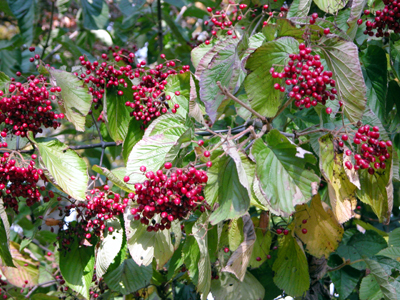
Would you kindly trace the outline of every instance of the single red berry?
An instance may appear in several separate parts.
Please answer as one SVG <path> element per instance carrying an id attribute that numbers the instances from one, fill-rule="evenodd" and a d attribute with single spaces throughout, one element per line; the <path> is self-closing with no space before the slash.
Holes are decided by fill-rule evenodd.
<path id="1" fill-rule="evenodd" d="M 204 144 L 204 140 L 200 140 L 196 143 L 200 146 L 203 146 Z"/>
<path id="2" fill-rule="evenodd" d="M 47 256 L 51 256 L 53 254 L 51 252 L 47 252 Z"/>
<path id="3" fill-rule="evenodd" d="M 163 59 L 167 58 L 166 57 L 165 54 L 160 54 L 160 58 Z"/>
<path id="4" fill-rule="evenodd" d="M 287 229 L 286 228 L 283 232 L 284 235 L 288 235 L 289 234 L 289 230 Z"/>
<path id="5" fill-rule="evenodd" d="M 312 16 L 313 19 L 317 19 L 318 17 L 318 13 L 313 13 Z"/>
<path id="6" fill-rule="evenodd" d="M 111 232 L 115 231 L 114 230 L 114 228 L 110 226 L 109 228 L 108 226 L 108 231 Z"/>
<path id="7" fill-rule="evenodd" d="M 180 91 L 175 91 L 175 95 L 179 96 L 180 95 Z"/>
<path id="8" fill-rule="evenodd" d="M 271 259 L 271 255 L 268 254 L 267 257 L 267 259 Z"/>
<path id="9" fill-rule="evenodd" d="M 370 11 L 368 10 L 364 10 L 364 14 L 367 15 L 371 14 L 370 13 Z"/>
<path id="10" fill-rule="evenodd" d="M 33 160 L 37 159 L 37 155 L 36 154 L 32 154 L 31 157 Z"/>
<path id="11" fill-rule="evenodd" d="M 308 232 L 306 228 L 303 228 L 302 231 L 303 234 L 306 234 Z"/>
<path id="12" fill-rule="evenodd" d="M 363 21 L 362 19 L 358 19 L 357 22 L 358 25 L 360 25 L 364 22 Z"/>
<path id="13" fill-rule="evenodd" d="M 210 12 L 212 12 L 212 8 L 211 7 L 207 7 L 207 11 Z"/>
<path id="14" fill-rule="evenodd" d="M 210 157 L 210 152 L 208 151 L 204 151 L 204 153 L 203 153 L 205 157 Z"/>
<path id="15" fill-rule="evenodd" d="M 35 47 L 29 47 L 29 51 L 32 52 L 36 51 L 35 50 Z"/>
<path id="16" fill-rule="evenodd" d="M 282 234 L 282 229 L 278 228 L 276 231 L 277 234 Z"/>
<path id="17" fill-rule="evenodd" d="M 304 224 L 308 223 L 307 222 L 307 219 L 303 219 L 302 222 Z"/>
<path id="18" fill-rule="evenodd" d="M 345 164 L 345 165 L 347 168 L 347 169 L 351 170 L 353 167 L 352 163 L 350 161 L 346 161 Z"/>
<path id="19" fill-rule="evenodd" d="M 325 28 L 324 31 L 323 31 L 325 35 L 326 35 L 330 33 L 330 28 Z"/>
<path id="20" fill-rule="evenodd" d="M 392 147 L 392 142 L 390 141 L 386 141 L 386 146 L 391 147 Z"/>
<path id="21" fill-rule="evenodd" d="M 129 176 L 125 176 L 123 180 L 125 181 L 123 182 L 127 182 L 131 179 L 130 178 Z"/>
<path id="22" fill-rule="evenodd" d="M 212 163 L 213 162 L 210 161 L 206 162 L 206 166 L 210 168 L 211 166 L 212 168 Z"/>
<path id="23" fill-rule="evenodd" d="M 341 137 L 341 138 L 343 141 L 347 141 L 348 139 L 348 135 L 347 134 L 343 134 Z"/>
<path id="24" fill-rule="evenodd" d="M 165 169 L 168 169 L 172 168 L 172 163 L 170 162 L 166 162 L 164 165 Z"/>
<path id="25" fill-rule="evenodd" d="M 267 10 L 269 7 L 269 5 L 265 5 L 264 4 L 263 9 Z"/>
<path id="26" fill-rule="evenodd" d="M 228 253 L 229 252 L 229 248 L 227 247 L 225 247 L 224 250 L 225 253 Z"/>
<path id="27" fill-rule="evenodd" d="M 146 167 L 145 166 L 141 166 L 140 169 L 141 172 L 145 172 L 146 171 Z"/>
<path id="28" fill-rule="evenodd" d="M 256 261 L 261 261 L 261 257 L 256 257 Z"/>
<path id="29" fill-rule="evenodd" d="M 333 113 L 332 112 L 332 108 L 328 107 L 326 109 L 326 113 L 329 114 Z"/>

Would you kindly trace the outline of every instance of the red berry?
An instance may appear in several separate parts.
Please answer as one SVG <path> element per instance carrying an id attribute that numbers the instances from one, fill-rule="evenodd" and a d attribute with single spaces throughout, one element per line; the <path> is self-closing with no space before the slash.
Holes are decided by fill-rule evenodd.
<path id="1" fill-rule="evenodd" d="M 285 229 L 283 232 L 284 235 L 288 235 L 289 231 L 290 230 Z"/>
<path id="2" fill-rule="evenodd" d="M 163 59 L 167 58 L 166 57 L 165 54 L 160 54 L 160 58 Z"/>
<path id="3" fill-rule="evenodd" d="M 371 14 L 370 13 L 370 11 L 368 10 L 364 10 L 364 14 L 367 15 Z"/>
<path id="4" fill-rule="evenodd" d="M 362 19 L 358 19 L 357 22 L 358 25 L 360 25 L 364 22 L 363 21 Z"/>
<path id="5" fill-rule="evenodd" d="M 267 259 L 271 259 L 271 255 L 268 254 L 267 257 Z"/>
<path id="6" fill-rule="evenodd" d="M 29 47 L 29 51 L 32 52 L 36 51 L 35 50 L 35 47 Z"/>
<path id="7" fill-rule="evenodd" d="M 282 234 L 283 230 L 282 232 L 282 229 L 278 228 L 276 231 L 277 234 Z"/>
<path id="8" fill-rule="evenodd" d="M 326 35 L 330 33 L 330 28 L 325 28 L 324 31 L 323 31 L 325 35 Z"/>
<path id="9" fill-rule="evenodd" d="M 225 253 L 228 253 L 229 252 L 229 248 L 227 247 L 225 247 L 224 250 Z"/>
<path id="10" fill-rule="evenodd" d="M 308 223 L 307 222 L 307 219 L 303 219 L 302 222 L 304 224 Z"/>
<path id="11" fill-rule="evenodd" d="M 256 257 L 256 261 L 261 261 L 261 257 Z"/>
<path id="12" fill-rule="evenodd" d="M 347 141 L 348 139 L 348 135 L 347 134 L 343 134 L 341 138 L 343 141 Z"/>
<path id="13" fill-rule="evenodd" d="M 386 141 L 386 146 L 391 147 L 392 147 L 392 142 L 390 141 Z"/>
<path id="14" fill-rule="evenodd" d="M 307 234 L 307 232 L 308 232 L 306 228 L 303 228 L 302 231 L 303 234 Z"/>
<path id="15" fill-rule="evenodd" d="M 312 16 L 313 19 L 317 19 L 318 17 L 318 13 L 313 13 Z"/>
<path id="16" fill-rule="evenodd" d="M 130 178 L 129 176 L 125 176 L 123 180 L 125 181 L 123 182 L 127 182 L 131 179 Z"/>
<path id="17" fill-rule="evenodd" d="M 203 146 L 204 144 L 204 140 L 200 140 L 196 143 L 200 146 Z"/>
<path id="18" fill-rule="evenodd" d="M 47 252 L 47 256 L 51 256 L 53 254 L 51 252 Z"/>
<path id="19" fill-rule="evenodd" d="M 350 161 L 346 161 L 345 164 L 345 165 L 347 168 L 347 169 L 351 170 L 353 167 L 352 163 Z"/>
<path id="20" fill-rule="evenodd" d="M 326 109 L 326 113 L 329 114 L 333 113 L 332 112 L 332 108 L 328 107 Z"/>
<path id="21" fill-rule="evenodd" d="M 210 152 L 208 151 L 204 151 L 203 155 L 206 157 L 210 157 Z"/>
<path id="22" fill-rule="evenodd" d="M 171 169 L 172 167 L 172 163 L 170 162 L 166 162 L 164 165 L 165 169 Z"/>
<path id="23" fill-rule="evenodd" d="M 206 163 L 207 168 L 208 167 L 212 167 L 212 163 L 213 162 L 209 161 L 207 162 Z"/>

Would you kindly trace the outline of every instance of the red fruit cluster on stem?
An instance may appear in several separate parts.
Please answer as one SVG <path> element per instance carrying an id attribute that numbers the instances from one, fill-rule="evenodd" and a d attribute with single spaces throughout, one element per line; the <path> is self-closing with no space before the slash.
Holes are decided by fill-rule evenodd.
<path id="1" fill-rule="evenodd" d="M 203 189 L 208 180 L 207 173 L 202 170 L 198 170 L 192 166 L 188 168 L 178 169 L 159 170 L 155 173 L 151 171 L 144 174 L 148 179 L 142 183 L 135 184 L 136 195 L 130 194 L 129 197 L 134 199 L 137 204 L 131 211 L 133 218 L 143 224 L 148 225 L 147 229 L 149 232 L 169 229 L 172 221 L 185 219 L 190 213 L 198 208 L 204 212 L 206 203 L 202 194 Z M 160 223 L 155 223 L 154 217 L 158 214 L 161 218 Z"/>
<path id="2" fill-rule="evenodd" d="M 275 71 L 275 68 L 271 68 L 270 72 L 273 78 L 285 79 L 285 84 L 290 87 L 290 90 L 288 96 L 293 99 L 295 106 L 301 109 L 315 106 L 319 103 L 325 105 L 328 99 L 332 100 L 336 99 L 337 90 L 334 88 L 336 84 L 335 80 L 332 79 L 333 73 L 330 71 L 324 71 L 324 67 L 321 63 L 319 55 L 311 55 L 312 49 L 305 46 L 305 44 L 299 44 L 299 54 L 289 54 L 290 60 L 281 73 Z M 285 92 L 286 88 L 278 83 L 274 84 L 275 89 Z"/>
<path id="3" fill-rule="evenodd" d="M 375 13 L 375 18 L 371 21 L 366 21 L 366 29 L 363 33 L 370 36 L 374 36 L 374 30 L 376 30 L 375 35 L 377 37 L 389 37 L 389 30 L 393 30 L 396 33 L 400 33 L 400 2 L 396 0 L 383 0 L 385 6 L 383 10 L 377 10 Z M 364 12 L 365 16 L 370 14 L 370 10 L 365 10 Z"/>
<path id="4" fill-rule="evenodd" d="M 149 123 L 152 119 L 156 118 L 163 114 L 167 113 L 169 108 L 173 114 L 179 107 L 178 103 L 171 107 L 167 103 L 171 99 L 171 95 L 165 95 L 164 89 L 168 82 L 166 80 L 169 76 L 189 71 L 190 67 L 187 64 L 178 69 L 175 61 L 171 60 L 149 69 L 145 68 L 146 63 L 143 61 L 139 63 L 134 67 L 130 64 L 123 66 L 115 65 L 124 58 L 131 64 L 135 56 L 133 52 L 123 53 L 120 51 L 113 53 L 114 61 L 93 62 L 87 61 L 84 56 L 80 56 L 81 64 L 86 71 L 74 74 L 85 81 L 89 86 L 89 90 L 93 97 L 93 102 L 96 103 L 95 110 L 99 107 L 107 90 L 112 88 L 117 89 L 117 95 L 122 96 L 127 93 L 128 81 L 140 79 L 139 84 L 132 86 L 133 94 L 132 98 L 124 104 L 132 109 L 131 116 L 145 125 Z M 104 52 L 101 57 L 105 60 L 110 59 Z M 175 91 L 176 96 L 180 96 L 180 91 Z M 166 57 L 162 53 L 161 58 Z"/>
<path id="5" fill-rule="evenodd" d="M 368 169 L 369 174 L 373 175 L 377 169 L 386 169 L 386 160 L 390 158 L 390 154 L 386 148 L 392 146 L 392 141 L 384 141 L 379 139 L 380 135 L 378 126 L 372 127 L 368 125 L 363 126 L 359 127 L 353 138 L 353 143 L 358 146 L 359 144 L 360 154 L 355 154 L 354 157 L 356 163 L 354 166 L 354 170 L 364 169 Z M 346 161 L 345 164 L 346 168 L 353 169 L 353 165 L 350 161 Z M 345 141 L 348 139 L 348 135 L 343 135 L 342 139 Z M 351 151 L 347 150 L 346 155 L 351 155 Z M 343 147 L 343 144 L 339 145 Z M 344 140 L 343 136 L 345 136 Z"/>
<path id="6" fill-rule="evenodd" d="M 18 212 L 20 199 L 25 197 L 27 206 L 31 206 L 41 200 L 41 194 L 40 189 L 37 184 L 40 179 L 46 181 L 46 178 L 43 173 L 43 170 L 35 168 L 35 162 L 32 158 L 26 166 L 24 161 L 23 165 L 19 165 L 16 159 L 15 159 L 8 153 L 4 153 L 0 159 L 0 188 L 5 208 L 12 208 L 17 214 Z M 47 196 L 46 198 L 47 202 L 49 199 Z"/>
<path id="7" fill-rule="evenodd" d="M 6 137 L 8 132 L 18 136 L 25 137 L 28 131 L 32 131 L 34 135 L 42 132 L 42 126 L 49 128 L 51 127 L 55 129 L 61 125 L 56 119 L 64 119 L 64 114 L 54 113 L 51 100 L 56 100 L 57 94 L 62 91 L 60 87 L 50 87 L 46 77 L 40 75 L 36 77 L 31 75 L 26 83 L 14 82 L 10 83 L 6 92 L 0 91 L 0 123 L 4 123 L 5 126 L 1 133 L 1 137 Z"/>

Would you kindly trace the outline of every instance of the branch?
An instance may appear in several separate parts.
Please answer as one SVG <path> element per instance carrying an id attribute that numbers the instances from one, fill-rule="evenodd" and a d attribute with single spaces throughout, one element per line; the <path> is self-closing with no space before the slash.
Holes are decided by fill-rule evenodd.
<path id="1" fill-rule="evenodd" d="M 48 34 L 47 39 L 42 51 L 41 57 L 43 57 L 46 49 L 49 45 L 49 42 L 53 25 L 53 19 L 55 7 L 55 0 L 52 0 L 51 14 L 50 25 Z"/>
<path id="2" fill-rule="evenodd" d="M 161 4 L 161 0 L 157 0 L 157 8 L 158 26 L 158 31 L 159 49 L 160 47 L 159 51 L 162 52 L 163 48 L 163 41 L 162 24 L 162 19 Z"/>
<path id="3" fill-rule="evenodd" d="M 43 287 L 51 286 L 52 285 L 58 282 L 56 280 L 52 280 L 50 281 L 49 281 L 35 285 L 29 292 L 25 297 L 25 298 L 29 298 L 36 289 L 42 286 Z"/>
<path id="4" fill-rule="evenodd" d="M 217 86 L 219 87 L 223 94 L 227 96 L 249 111 L 254 115 L 256 116 L 266 124 L 269 124 L 268 119 L 263 116 L 257 112 L 249 106 L 237 98 L 232 94 L 224 87 L 223 88 L 220 81 L 217 81 Z"/>

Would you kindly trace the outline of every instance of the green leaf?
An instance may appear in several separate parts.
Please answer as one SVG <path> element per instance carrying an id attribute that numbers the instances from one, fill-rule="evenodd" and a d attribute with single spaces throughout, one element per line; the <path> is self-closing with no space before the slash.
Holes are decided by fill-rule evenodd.
<path id="1" fill-rule="evenodd" d="M 277 297 L 282 295 L 283 291 L 277 287 L 273 281 L 274 272 L 273 272 L 271 267 L 269 263 L 265 263 L 260 267 L 255 269 L 251 269 L 250 271 L 253 276 L 262 284 L 265 289 L 265 294 L 264 299 L 267 300 L 276 299 Z"/>
<path id="2" fill-rule="evenodd" d="M 223 220 L 236 218 L 241 216 L 247 212 L 250 204 L 250 199 L 248 190 L 241 183 L 235 161 L 229 156 L 225 156 L 217 159 L 213 159 L 213 166 L 208 171 L 209 180 L 205 188 L 205 196 L 210 195 L 211 198 L 207 198 L 208 203 L 211 205 L 216 202 L 219 203 L 219 207 L 211 214 L 210 219 L 211 224 L 216 224 Z M 213 157 L 217 153 L 213 153 Z"/>
<path id="3" fill-rule="evenodd" d="M 242 70 L 241 63 L 237 49 L 238 40 L 228 39 L 224 41 L 224 48 L 219 50 L 217 54 L 212 58 L 207 68 L 202 71 L 200 77 L 200 99 L 205 105 L 206 111 L 212 122 L 214 123 L 217 118 L 221 113 L 222 109 L 226 106 L 229 101 L 221 91 L 217 85 L 218 80 L 223 87 L 227 88 L 230 92 L 235 93 L 239 88 L 244 79 L 245 75 L 244 71 Z"/>
<path id="4" fill-rule="evenodd" d="M 280 72 L 283 67 L 289 61 L 289 54 L 297 53 L 299 43 L 293 38 L 286 37 L 265 43 L 252 54 L 247 61 L 246 68 L 251 72 L 246 78 L 244 82 L 244 86 L 252 108 L 259 113 L 267 117 L 273 117 L 277 112 L 284 98 L 284 93 L 274 89 L 274 83 L 283 83 L 283 79 L 274 79 L 270 73 L 271 66 L 275 68 L 277 72 Z M 282 65 L 282 67 L 278 67 L 275 65 Z"/>
<path id="5" fill-rule="evenodd" d="M 190 72 L 184 72 L 186 73 L 170 76 L 168 77 L 167 84 L 164 91 L 165 95 L 169 95 L 172 99 L 167 102 L 172 109 L 175 104 L 177 104 L 180 106 L 177 110 L 176 114 L 186 119 L 189 109 L 190 85 Z M 180 92 L 179 96 L 175 95 L 176 90 Z"/>
<path id="6" fill-rule="evenodd" d="M 400 228 L 397 228 L 395 229 L 389 233 L 389 243 L 388 241 L 389 246 L 400 247 Z"/>
<path id="7" fill-rule="evenodd" d="M 379 255 L 391 258 L 397 261 L 399 261 L 400 259 L 400 247 L 389 247 L 385 249 L 384 249 L 377 253 L 377 255 Z"/>
<path id="8" fill-rule="evenodd" d="M 183 29 L 170 15 L 164 12 L 163 11 L 162 17 L 164 22 L 165 21 L 166 22 L 168 26 L 171 30 L 174 36 L 178 42 L 182 45 L 186 45 L 189 40 L 189 39 L 186 32 Z"/>
<path id="9" fill-rule="evenodd" d="M 308 202 L 312 196 L 312 186 L 318 186 L 320 179 L 311 169 L 307 168 L 307 164 L 315 164 L 316 161 L 314 156 L 293 144 L 284 136 L 278 130 L 274 129 L 267 134 L 266 139 L 267 145 L 261 139 L 257 139 L 253 145 L 251 150 L 251 154 L 256 162 L 256 175 L 259 180 L 259 185 L 263 194 L 267 199 L 273 209 L 282 215 L 289 215 L 293 213 L 296 205 Z"/>
<path id="10" fill-rule="evenodd" d="M 196 47 L 191 51 L 191 60 L 193 65 L 195 69 L 197 69 L 199 64 L 204 58 L 207 53 L 218 43 L 220 43 L 220 39 L 212 39 L 208 45 L 204 43 L 203 43 Z M 211 60 L 212 56 L 210 52 L 209 57 L 208 63 L 204 63 L 204 65 L 208 64 Z"/>
<path id="11" fill-rule="evenodd" d="M 35 21 L 34 23 L 35 15 L 35 5 L 36 5 L 34 0 L 7 0 L 9 7 L 13 14 L 18 20 L 18 26 L 23 38 L 25 44 L 31 46 L 34 36 L 34 29 Z"/>
<path id="12" fill-rule="evenodd" d="M 95 165 L 91 168 L 96 172 L 101 174 L 105 176 L 112 182 L 120 188 L 127 192 L 134 192 L 134 189 L 129 185 L 124 182 L 123 179 L 125 177 L 126 169 L 125 167 L 121 167 L 116 169 L 114 169 L 111 171 L 105 168 Z"/>
<path id="13" fill-rule="evenodd" d="M 208 223 L 207 218 L 207 214 L 203 213 L 196 222 L 192 228 L 192 233 L 197 242 L 199 248 L 200 254 L 199 260 L 197 265 L 198 267 L 198 276 L 197 291 L 202 295 L 202 299 L 206 300 L 210 291 L 211 285 L 211 265 L 210 256 L 208 252 L 208 240 L 207 229 Z"/>
<path id="14" fill-rule="evenodd" d="M 321 202 L 320 194 L 313 197 L 310 207 L 306 204 L 296 206 L 296 211 L 294 223 L 295 223 L 295 233 L 306 246 L 307 252 L 314 256 L 319 258 L 324 255 L 326 259 L 329 258 L 330 253 L 334 252 L 339 245 L 344 232 L 343 228 L 336 218 L 329 206 Z M 303 234 L 302 231 L 303 228 L 307 229 L 307 234 Z M 307 223 L 303 224 L 303 220 L 307 220 Z"/>
<path id="15" fill-rule="evenodd" d="M 375 231 L 367 230 L 364 234 L 359 232 L 353 235 L 347 243 L 348 244 L 341 244 L 335 253 L 345 259 L 348 259 L 352 262 L 363 258 L 363 256 L 370 257 L 374 256 L 381 250 L 387 247 L 387 244 L 384 238 Z M 359 270 L 365 269 L 365 263 L 361 262 L 358 262 L 351 265 L 353 267 Z"/>
<path id="16" fill-rule="evenodd" d="M 400 40 L 394 41 L 395 40 L 390 40 L 390 60 L 392 69 L 394 72 L 398 80 L 400 77 Z"/>
<path id="17" fill-rule="evenodd" d="M 80 0 L 82 6 L 83 14 L 83 24 L 86 29 L 93 30 L 102 29 L 106 29 L 107 25 L 109 21 L 109 8 L 107 3 L 103 0 Z"/>
<path id="18" fill-rule="evenodd" d="M 133 15 L 137 13 L 143 6 L 146 2 L 145 0 L 118 0 L 118 7 L 123 15 L 126 17 L 132 16 Z"/>
<path id="19" fill-rule="evenodd" d="M 393 161 L 391 147 L 386 148 L 391 157 L 385 169 L 377 169 L 373 175 L 369 174 L 367 169 L 360 169 L 359 172 L 360 176 L 361 190 L 357 190 L 357 197 L 363 202 L 369 204 L 374 212 L 378 217 L 380 222 L 387 224 L 390 222 L 390 217 L 393 206 L 393 183 L 392 178 L 393 174 L 392 165 Z"/>
<path id="20" fill-rule="evenodd" d="M 1 91 L 5 91 L 7 86 L 8 82 L 10 82 L 10 78 L 5 74 L 6 73 L 0 72 L 0 89 Z"/>
<path id="21" fill-rule="evenodd" d="M 346 266 L 336 271 L 330 272 L 329 275 L 339 295 L 340 300 L 348 299 L 348 296 L 352 293 L 354 289 L 357 285 L 362 274 L 360 271 L 355 269 L 350 266 Z"/>
<path id="22" fill-rule="evenodd" d="M 350 16 L 347 21 L 347 23 L 349 26 L 347 33 L 352 40 L 354 39 L 357 33 L 359 26 L 356 21 L 360 18 L 364 8 L 367 2 L 367 0 L 353 0 L 352 3 Z"/>
<path id="23" fill-rule="evenodd" d="M 131 118 L 123 144 L 122 154 L 125 164 L 127 163 L 129 156 L 129 155 L 133 148 L 142 138 L 144 134 L 144 131 L 140 122 L 138 122 L 135 118 Z"/>
<path id="24" fill-rule="evenodd" d="M 215 300 L 216 299 L 263 299 L 265 294 L 265 289 L 255 277 L 248 271 L 242 282 L 237 279 L 234 275 L 227 273 L 222 273 L 219 280 L 213 280 L 211 284 L 211 292 Z"/>
<path id="25" fill-rule="evenodd" d="M 323 11 L 327 13 L 333 14 L 346 6 L 348 0 L 341 1 L 329 0 L 314 0 L 314 3 Z"/>
<path id="26" fill-rule="evenodd" d="M 151 265 L 147 266 L 140 266 L 136 264 L 134 260 L 130 259 L 126 259 L 119 267 L 111 272 L 107 273 L 104 277 L 104 279 L 110 289 L 117 292 L 127 295 L 147 286 L 150 284 L 151 276 L 152 278 L 153 269 Z"/>
<path id="27" fill-rule="evenodd" d="M 243 223 L 241 218 L 236 218 L 238 219 L 232 219 L 229 224 L 228 241 L 229 239 L 229 248 L 231 251 L 235 251 L 243 241 L 244 237 L 243 232 Z"/>
<path id="28" fill-rule="evenodd" d="M 130 183 L 142 182 L 147 179 L 139 170 L 141 166 L 146 166 L 148 171 L 157 171 L 164 163 L 166 161 L 172 162 L 176 157 L 183 142 L 191 141 L 192 129 L 179 122 L 174 121 L 172 116 L 162 118 L 159 122 L 155 121 L 153 123 L 157 122 L 156 125 L 151 124 L 142 140 L 135 145 L 129 155 L 128 161 L 126 165 L 126 175 L 130 177 Z M 171 124 L 171 128 L 167 126 Z M 153 131 L 155 135 L 152 135 Z"/>
<path id="29" fill-rule="evenodd" d="M 69 121 L 73 123 L 75 127 L 78 131 L 85 131 L 85 118 L 89 111 L 91 107 L 92 97 L 89 93 L 88 87 L 82 83 L 84 82 L 80 80 L 75 76 L 71 73 L 55 69 L 49 69 L 53 81 L 55 81 L 54 85 L 61 87 L 61 97 L 63 101 L 63 105 L 62 107 L 65 112 L 66 117 Z"/>
<path id="30" fill-rule="evenodd" d="M 367 49 L 361 52 L 360 58 L 362 65 L 362 69 L 365 82 L 367 89 L 367 104 L 372 110 L 381 120 L 385 120 L 386 116 L 386 105 L 387 83 L 387 64 L 386 53 L 381 47 L 374 45 L 369 45 Z"/>
<path id="31" fill-rule="evenodd" d="M 63 15 L 67 12 L 69 7 L 70 7 L 70 0 L 56 0 L 56 6 L 59 14 Z"/>
<path id="32" fill-rule="evenodd" d="M 68 286 L 72 289 L 79 293 L 86 298 L 89 298 L 89 290 L 92 280 L 94 269 L 95 262 L 94 251 L 94 247 L 80 246 L 78 241 L 74 238 L 74 242 L 70 244 L 70 251 L 64 251 L 60 252 L 59 259 L 59 264 L 61 273 Z"/>
<path id="33" fill-rule="evenodd" d="M 147 266 L 151 264 L 154 258 L 157 264 L 157 267 L 160 268 L 173 256 L 174 248 L 171 239 L 169 230 L 164 230 L 156 232 L 147 232 L 147 225 L 143 225 L 140 221 L 135 221 L 130 212 L 130 207 L 128 207 L 124 215 L 125 225 L 125 229 L 127 240 L 127 246 L 133 260 L 140 266 L 142 265 Z M 156 219 L 158 222 L 161 220 Z"/>
<path id="34" fill-rule="evenodd" d="M 281 245 L 279 247 L 277 259 L 275 261 L 272 268 L 275 273 L 274 280 L 275 284 L 289 295 L 294 297 L 297 296 L 302 296 L 309 288 L 310 282 L 307 259 L 303 250 L 299 245 L 294 237 L 290 235 L 287 235 L 282 237 Z"/>
<path id="35" fill-rule="evenodd" d="M 88 180 L 88 168 L 86 162 L 74 151 L 68 148 L 67 146 L 56 139 L 38 138 L 35 140 L 30 133 L 29 139 L 35 144 L 39 151 L 41 163 L 46 169 L 47 173 L 44 173 L 52 183 L 69 195 L 77 200 L 84 200 L 86 195 L 86 191 Z"/>
<path id="36" fill-rule="evenodd" d="M 109 220 L 105 222 L 106 229 L 110 227 L 114 228 L 113 232 L 110 232 L 107 230 L 104 231 L 104 238 L 100 242 L 96 250 L 96 274 L 98 278 L 101 278 L 106 272 L 108 268 L 116 257 L 121 249 L 123 238 L 124 233 L 120 223 L 118 219 Z"/>
<path id="37" fill-rule="evenodd" d="M 366 258 L 364 260 L 366 265 L 370 269 L 371 273 L 371 274 L 379 285 L 381 291 L 385 300 L 390 300 L 397 299 L 397 294 L 395 289 L 389 282 L 389 276 L 380 265 L 379 263 L 373 260 Z"/>
<path id="38" fill-rule="evenodd" d="M 294 0 L 291 5 L 287 15 L 288 18 L 295 17 L 305 17 L 307 16 L 311 6 L 312 2 L 312 0 Z"/>
<path id="39" fill-rule="evenodd" d="M 358 48 L 354 43 L 345 41 L 336 36 L 330 37 L 323 37 L 318 47 L 329 68 L 333 73 L 333 77 L 336 81 L 338 93 L 338 99 L 344 101 L 344 113 L 351 122 L 355 122 L 360 120 L 366 107 L 366 87 L 362 75 L 358 52 Z"/>
<path id="40" fill-rule="evenodd" d="M 0 256 L 2 261 L 4 265 L 10 267 L 14 267 L 13 261 L 11 255 L 9 248 L 10 228 L 10 227 L 7 215 L 4 208 L 3 201 L 0 197 Z"/>
<path id="41" fill-rule="evenodd" d="M 372 274 L 370 274 L 362 279 L 360 287 L 359 294 L 361 300 L 380 300 L 384 297 L 379 285 L 375 278 Z M 396 298 L 398 297 L 394 298 L 392 299 L 398 299 Z"/>
<path id="42" fill-rule="evenodd" d="M 120 97 L 117 93 L 118 89 L 116 88 L 107 88 L 104 99 L 105 103 L 104 108 L 104 116 L 106 120 L 106 125 L 111 137 L 114 141 L 119 142 L 124 141 L 127 134 L 130 122 L 133 118 L 130 116 L 131 108 L 125 105 L 126 101 L 132 100 L 132 96 L 133 92 L 131 88 L 123 89 L 124 95 Z M 137 121 L 138 123 L 141 121 Z"/>
<path id="43" fill-rule="evenodd" d="M 328 134 L 319 138 L 320 152 L 320 166 L 321 172 L 328 184 L 328 188 L 331 207 L 336 217 L 341 224 L 345 222 L 354 216 L 354 212 L 357 202 L 355 195 L 357 187 L 350 180 L 345 171 L 343 153 L 339 153 L 334 150 L 335 148 L 332 134 Z M 355 178 L 357 174 L 353 169 L 352 173 Z"/>
<path id="44" fill-rule="evenodd" d="M 271 232 L 268 229 L 265 234 L 263 229 L 259 228 L 258 223 L 256 224 L 255 222 L 256 241 L 255 241 L 249 265 L 252 268 L 257 268 L 261 266 L 267 259 L 267 255 L 269 254 L 271 246 L 272 238 Z M 259 258 L 262 260 L 257 260 L 257 258 Z"/>

